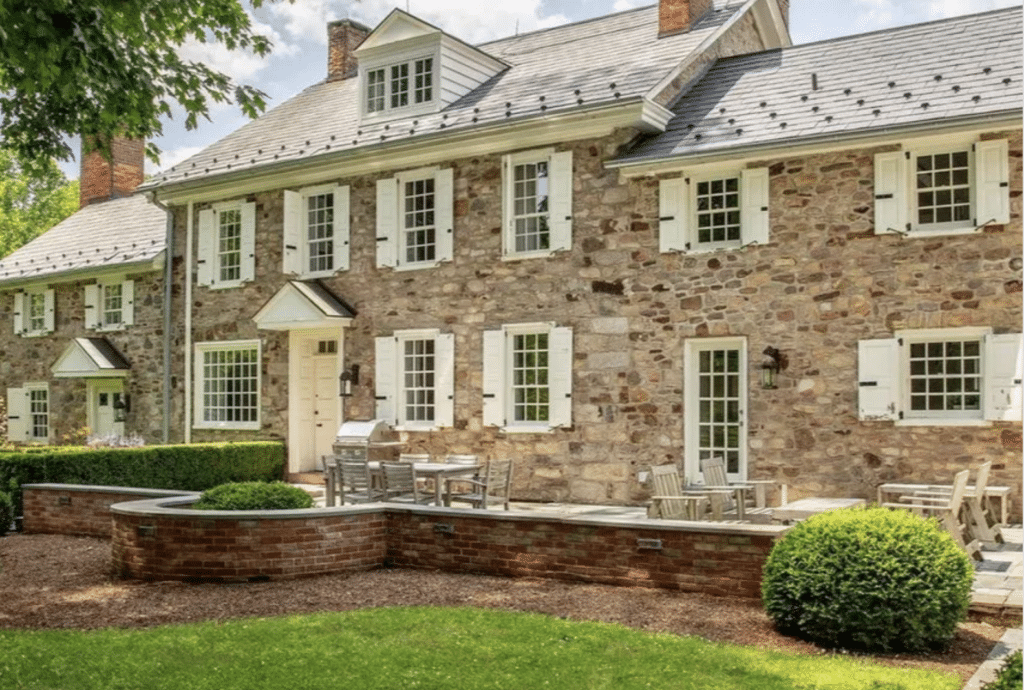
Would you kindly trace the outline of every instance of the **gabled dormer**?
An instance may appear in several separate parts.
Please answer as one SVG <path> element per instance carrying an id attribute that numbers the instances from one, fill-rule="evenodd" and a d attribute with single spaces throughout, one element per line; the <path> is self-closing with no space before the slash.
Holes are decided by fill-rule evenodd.
<path id="1" fill-rule="evenodd" d="M 436 27 L 400 10 L 396 9 L 378 25 L 354 52 L 359 65 L 360 114 L 363 121 L 377 121 L 401 118 L 440 111 L 505 69 L 507 64 L 445 33 Z"/>

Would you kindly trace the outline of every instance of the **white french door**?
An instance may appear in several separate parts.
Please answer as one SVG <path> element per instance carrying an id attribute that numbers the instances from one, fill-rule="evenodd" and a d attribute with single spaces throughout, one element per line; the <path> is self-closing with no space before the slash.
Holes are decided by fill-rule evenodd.
<path id="1" fill-rule="evenodd" d="M 747 359 L 745 338 L 713 338 L 709 339 L 693 339 L 686 341 L 684 357 L 684 455 L 685 473 L 688 483 L 703 483 L 699 464 L 702 459 L 716 456 L 724 458 L 729 480 L 745 481 L 747 472 Z"/>

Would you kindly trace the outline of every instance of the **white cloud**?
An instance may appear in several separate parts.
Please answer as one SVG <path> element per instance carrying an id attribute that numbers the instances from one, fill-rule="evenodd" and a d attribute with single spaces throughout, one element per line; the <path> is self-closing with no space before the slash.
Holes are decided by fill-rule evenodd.
<path id="1" fill-rule="evenodd" d="M 197 146 L 181 147 L 168 150 L 162 150 L 160 156 L 160 163 L 154 172 L 163 172 L 207 148 L 206 144 Z"/>
<path id="2" fill-rule="evenodd" d="M 1019 4 L 1019 0 L 929 0 L 927 4 L 926 15 L 928 19 L 938 19 L 967 14 L 971 14 Z"/>
<path id="3" fill-rule="evenodd" d="M 855 0 L 856 8 L 857 26 L 848 33 L 861 33 L 890 27 L 894 24 L 897 11 L 895 0 Z"/>
<path id="4" fill-rule="evenodd" d="M 648 0 L 615 0 L 611 10 L 614 12 L 619 12 L 634 9 L 640 7 L 647 6 L 652 3 Z"/>

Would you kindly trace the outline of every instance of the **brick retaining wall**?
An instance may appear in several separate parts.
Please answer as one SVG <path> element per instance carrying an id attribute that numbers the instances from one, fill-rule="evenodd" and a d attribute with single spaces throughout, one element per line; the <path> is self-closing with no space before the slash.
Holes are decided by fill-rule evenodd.
<path id="1" fill-rule="evenodd" d="M 199 496 L 190 492 L 121 487 L 59 484 L 33 484 L 23 486 L 23 530 L 28 533 L 46 533 L 109 538 L 111 534 L 111 505 L 136 500 L 181 496 Z"/>

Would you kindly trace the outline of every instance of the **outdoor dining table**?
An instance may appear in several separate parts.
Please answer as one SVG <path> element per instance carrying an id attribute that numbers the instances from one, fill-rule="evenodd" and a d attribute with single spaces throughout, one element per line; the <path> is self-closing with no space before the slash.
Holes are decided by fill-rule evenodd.
<path id="1" fill-rule="evenodd" d="M 922 492 L 948 490 L 950 486 L 935 484 L 886 483 L 878 486 L 878 505 L 891 501 L 898 501 L 900 496 L 913 494 L 917 492 Z M 1004 525 L 1008 524 L 1008 510 L 1007 501 L 1011 488 L 1007 486 L 999 486 L 987 485 L 982 498 L 989 499 L 996 497 L 1000 499 L 1000 524 Z M 976 490 L 974 485 L 967 485 L 964 496 L 973 497 Z"/>
<path id="2" fill-rule="evenodd" d="M 442 494 L 445 481 L 450 478 L 472 476 L 485 465 L 481 463 L 475 464 L 466 464 L 431 462 L 412 462 L 417 478 L 432 478 L 434 485 L 435 505 L 440 506 L 444 505 Z M 382 472 L 381 462 L 371 460 L 368 464 L 371 475 L 380 476 Z"/>

